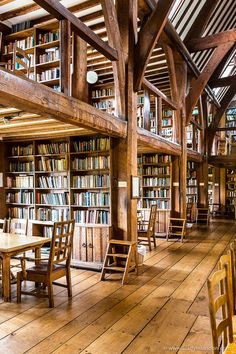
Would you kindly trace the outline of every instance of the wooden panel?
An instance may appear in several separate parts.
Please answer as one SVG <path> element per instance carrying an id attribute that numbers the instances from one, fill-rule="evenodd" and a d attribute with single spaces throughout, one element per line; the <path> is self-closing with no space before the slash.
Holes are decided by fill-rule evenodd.
<path id="1" fill-rule="evenodd" d="M 93 250 L 94 246 L 93 241 L 93 233 L 94 229 L 90 227 L 89 227 L 87 228 L 86 229 L 86 240 L 87 256 L 87 261 L 89 262 L 93 262 Z"/>

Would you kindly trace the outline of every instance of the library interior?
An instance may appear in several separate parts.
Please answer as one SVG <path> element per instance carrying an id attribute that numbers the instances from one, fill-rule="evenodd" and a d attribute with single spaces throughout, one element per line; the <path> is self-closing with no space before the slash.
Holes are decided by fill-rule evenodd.
<path id="1" fill-rule="evenodd" d="M 0 306 L 0 352 L 9 354 L 38 353 L 144 354 L 193 353 L 236 353 L 236 0 L 0 0 Z"/>

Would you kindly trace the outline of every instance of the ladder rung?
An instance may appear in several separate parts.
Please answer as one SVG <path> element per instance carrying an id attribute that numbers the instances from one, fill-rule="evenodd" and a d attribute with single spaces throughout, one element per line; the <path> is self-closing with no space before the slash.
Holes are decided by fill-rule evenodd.
<path id="1" fill-rule="evenodd" d="M 128 254 L 124 254 L 114 253 L 115 254 L 111 253 L 108 253 L 107 256 L 112 257 L 124 258 L 128 258 Z"/>
<path id="2" fill-rule="evenodd" d="M 124 267 L 110 266 L 105 266 L 104 269 L 108 270 L 112 270 L 117 271 L 124 272 L 125 267 L 124 269 Z"/>

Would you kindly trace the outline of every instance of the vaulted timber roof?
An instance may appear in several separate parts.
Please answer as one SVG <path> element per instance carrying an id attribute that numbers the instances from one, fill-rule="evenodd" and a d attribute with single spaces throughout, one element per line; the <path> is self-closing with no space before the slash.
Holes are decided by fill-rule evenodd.
<path id="1" fill-rule="evenodd" d="M 165 48 L 166 41 L 171 32 L 172 39 L 167 44 L 173 46 L 179 46 L 178 37 L 183 41 L 183 52 L 186 48 L 187 57 L 191 57 L 188 61 L 190 75 L 194 75 L 191 68 L 194 68 L 195 74 L 203 71 L 212 56 L 213 49 L 209 48 L 205 50 L 197 51 L 191 51 L 191 41 L 200 37 L 205 37 L 229 30 L 235 29 L 236 21 L 236 4 L 235 0 L 176 0 L 173 5 L 169 15 L 169 21 L 165 27 L 162 35 L 153 50 L 145 70 L 145 78 L 168 97 L 172 99 L 170 78 L 171 74 Z M 51 19 L 53 21 L 53 16 L 39 6 L 35 1 L 27 0 L 0 0 L 0 22 L 10 28 L 11 26 L 24 21 L 31 21 L 35 25 Z M 66 7 L 105 41 L 107 41 L 107 32 L 102 7 L 100 1 L 92 0 L 61 0 L 60 2 Z M 220 102 L 224 97 L 229 89 L 229 85 L 217 82 L 216 80 L 229 76 L 233 77 L 236 71 L 235 62 L 236 47 L 234 46 L 232 49 L 222 61 L 221 67 L 217 68 L 209 83 L 216 97 L 216 102 Z M 88 52 L 87 67 L 96 71 L 99 78 L 99 83 L 108 83 L 114 81 L 112 65 L 111 61 L 92 47 L 88 44 Z M 138 25 L 141 27 L 149 17 L 155 7 L 157 0 L 139 0 Z M 177 33 L 171 31 L 172 25 Z M 0 121 L 0 127 L 5 123 Z"/>

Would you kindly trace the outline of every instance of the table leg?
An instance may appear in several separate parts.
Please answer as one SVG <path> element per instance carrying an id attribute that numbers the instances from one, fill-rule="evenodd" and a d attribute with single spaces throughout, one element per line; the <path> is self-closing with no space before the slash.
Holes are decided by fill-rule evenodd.
<path id="1" fill-rule="evenodd" d="M 10 302 L 11 300 L 11 294 L 10 275 L 10 257 L 9 255 L 4 253 L 3 255 L 2 253 L 2 278 L 3 294 L 3 298 L 5 302 Z"/>
<path id="2" fill-rule="evenodd" d="M 35 258 L 41 258 L 41 246 L 36 248 L 35 249 Z M 41 287 L 40 286 L 41 284 L 37 282 L 35 284 L 35 288 Z M 36 259 L 35 264 L 39 264 L 41 262 L 37 260 Z"/>

